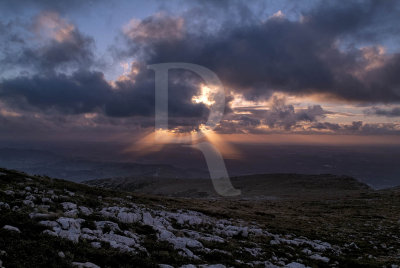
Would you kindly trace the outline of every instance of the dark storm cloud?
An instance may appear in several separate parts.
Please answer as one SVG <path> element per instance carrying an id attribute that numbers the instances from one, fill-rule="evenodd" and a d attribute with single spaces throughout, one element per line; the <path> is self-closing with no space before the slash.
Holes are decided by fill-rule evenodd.
<path id="1" fill-rule="evenodd" d="M 320 130 L 329 130 L 335 132 L 341 129 L 341 126 L 339 124 L 326 122 L 317 122 L 311 125 L 311 129 Z"/>
<path id="2" fill-rule="evenodd" d="M 316 129 L 317 133 L 324 130 L 329 131 L 328 133 L 340 134 L 355 135 L 400 135 L 400 125 L 393 123 L 365 123 L 361 121 L 355 121 L 349 124 L 342 124 L 326 122 L 315 122 L 305 130 L 312 133 Z"/>
<path id="3" fill-rule="evenodd" d="M 7 115 L 0 111 L 0 138 L 8 140 L 24 140 L 30 140 L 34 138 L 42 139 L 47 142 L 52 139 L 65 141 L 76 138 L 91 141 L 105 139 L 109 140 L 112 135 L 124 136 L 131 138 L 136 135 L 139 131 L 149 127 L 154 126 L 154 122 L 150 117 L 130 118 L 119 118 L 109 117 L 99 114 L 92 118 L 86 118 L 81 115 L 69 115 L 52 113 L 46 114 L 26 113 L 22 113 L 12 116 Z"/>
<path id="4" fill-rule="evenodd" d="M 132 80 L 124 80 L 115 82 L 116 86 L 106 101 L 105 112 L 108 116 L 118 117 L 122 117 L 139 115 L 154 116 L 155 91 L 154 78 L 154 73 L 141 65 L 137 76 Z M 169 87 L 168 106 L 169 117 L 196 117 L 204 120 L 208 114 L 208 109 L 201 103 L 197 104 L 192 102 L 192 96 L 197 94 L 199 81 L 192 74 L 170 71 Z"/>
<path id="5" fill-rule="evenodd" d="M 373 115 L 391 117 L 396 117 L 400 116 L 400 108 L 398 107 L 397 107 L 390 109 L 383 109 L 375 107 L 366 110 L 363 112 L 367 115 Z"/>
<path id="6" fill-rule="evenodd" d="M 154 116 L 154 74 L 150 71 L 142 71 L 135 77 L 135 81 L 129 80 L 117 81 L 113 87 L 105 80 L 103 74 L 99 72 L 79 71 L 70 75 L 60 74 L 37 75 L 30 77 L 20 77 L 3 80 L 0 84 L 0 97 L 3 101 L 20 109 L 30 111 L 57 112 L 63 114 L 78 114 L 96 112 L 112 117 L 149 116 Z M 170 83 L 171 93 L 169 97 L 169 115 L 174 118 L 170 121 L 174 127 L 174 121 L 184 123 L 187 117 L 196 119 L 187 122 L 205 121 L 209 110 L 202 104 L 192 104 L 191 97 L 196 94 L 197 88 L 188 83 L 183 83 L 179 80 L 175 80 L 173 75 Z"/>
<path id="7" fill-rule="evenodd" d="M 76 72 L 69 76 L 62 74 L 55 74 L 44 76 L 36 75 L 32 77 L 20 77 L 4 80 L 0 85 L 0 95 L 3 101 L 7 101 L 15 105 L 19 104 L 21 109 L 37 108 L 45 111 L 53 109 L 69 114 L 91 112 L 103 105 L 104 101 L 109 98 L 111 91 L 109 84 L 104 79 L 102 73 L 94 72 Z"/>
<path id="8" fill-rule="evenodd" d="M 175 30 L 175 35 L 155 40 L 150 31 L 148 36 L 141 38 L 140 42 L 128 35 L 131 56 L 137 56 L 148 63 L 169 62 L 190 62 L 205 66 L 216 72 L 227 86 L 243 93 L 250 99 L 269 94 L 273 91 L 277 90 L 296 95 L 301 94 L 323 93 L 339 98 L 352 101 L 393 102 L 400 101 L 400 95 L 396 88 L 400 83 L 394 74 L 400 72 L 400 57 L 396 53 L 381 66 L 370 68 L 371 60 L 365 56 L 363 50 L 356 47 L 341 48 L 338 44 L 339 39 L 349 40 L 346 44 L 363 40 L 369 35 L 377 37 L 384 33 L 394 35 L 399 31 L 400 23 L 399 2 L 369 1 L 360 1 L 336 5 L 320 5 L 305 13 L 301 21 L 295 21 L 280 17 L 273 17 L 264 21 L 250 24 L 223 24 L 222 29 L 216 33 L 206 34 L 200 30 L 186 28 L 190 23 L 190 17 L 184 17 L 186 24 Z M 149 23 L 162 24 L 162 19 L 170 23 L 171 18 L 160 17 L 145 20 L 148 29 Z M 142 29 L 140 25 L 134 28 L 135 32 Z"/>
<path id="9" fill-rule="evenodd" d="M 0 2 L 0 6 L 1 10 L 6 11 L 21 12 L 21 10 L 26 10 L 32 8 L 36 8 L 50 10 L 55 10 L 59 12 L 67 11 L 71 10 L 75 10 L 79 8 L 90 7 L 95 3 L 104 2 L 97 0 L 96 1 L 90 0 L 74 0 L 64 1 L 42 0 L 21 0 L 17 1 L 9 0 L 4 0 Z"/>
<path id="10" fill-rule="evenodd" d="M 324 116 L 327 112 L 323 110 L 320 105 L 309 106 L 308 108 L 296 111 L 293 105 L 287 105 L 284 100 L 274 97 L 269 111 L 266 112 L 265 117 L 263 123 L 271 128 L 279 127 L 288 130 L 297 125 L 298 122 L 314 122 L 319 118 Z"/>
<path id="11" fill-rule="evenodd" d="M 305 123 L 317 122 L 319 119 L 324 118 L 326 114 L 330 114 L 331 112 L 325 110 L 319 105 L 310 106 L 306 108 L 295 109 L 294 105 L 287 104 L 284 98 L 280 98 L 273 96 L 268 110 L 264 110 L 240 109 L 241 112 L 246 111 L 248 114 L 234 113 L 227 115 L 216 130 L 221 133 L 253 133 L 258 132 L 257 127 L 267 126 L 270 129 L 289 131 L 297 127 L 301 127 Z"/>
<path id="12" fill-rule="evenodd" d="M 255 129 L 261 125 L 262 121 L 262 120 L 252 114 L 245 115 L 243 114 L 232 114 L 225 117 L 215 129 L 215 131 L 222 134 L 226 134 L 239 133 L 241 134 L 246 133 L 250 133 L 254 132 Z"/>
<path id="13" fill-rule="evenodd" d="M 93 54 L 94 40 L 90 37 L 82 34 L 76 26 L 60 17 L 58 13 L 52 12 L 41 12 L 32 20 L 33 24 L 29 27 L 11 24 L 7 25 L 0 24 L 0 30 L 7 34 L 6 27 L 13 29 L 7 33 L 15 32 L 4 36 L 2 66 L 3 70 L 13 67 L 27 68 L 28 72 L 33 74 L 7 78 L 3 78 L 0 84 L 0 96 L 3 101 L 21 109 L 48 112 L 57 112 L 63 114 L 79 114 L 93 112 L 103 113 L 109 117 L 154 116 L 154 72 L 147 69 L 145 64 L 139 63 L 135 66 L 137 74 L 128 76 L 111 84 L 104 77 L 103 73 L 91 70 L 95 65 L 96 60 Z M 192 96 L 197 94 L 200 80 L 193 75 L 183 72 L 177 73 L 171 70 L 170 75 L 169 113 L 171 117 L 171 126 L 176 122 L 182 122 L 190 118 L 195 118 L 190 122 L 204 121 L 208 114 L 208 109 L 202 104 L 191 103 Z M 33 46 L 29 40 L 34 36 L 37 41 Z M 163 29 L 158 32 L 163 38 Z M 73 73 L 64 75 L 65 70 Z M 152 25 L 151 31 L 156 30 Z M 146 35 L 146 30 L 141 34 Z"/>
<path id="14" fill-rule="evenodd" d="M 242 120 L 244 117 L 238 117 L 236 121 L 228 120 L 223 120 L 220 126 L 215 130 L 219 133 L 224 134 L 230 134 L 234 133 L 239 134 L 266 134 L 283 133 L 306 134 L 328 134 L 351 135 L 400 135 L 400 124 L 394 123 L 365 123 L 361 121 L 355 121 L 351 123 L 346 123 L 314 122 L 299 121 L 287 128 L 274 127 L 270 128 L 265 128 L 264 122 L 260 121 L 254 124 L 248 124 L 246 119 Z"/>
<path id="15" fill-rule="evenodd" d="M 94 61 L 94 57 L 93 53 L 94 47 L 94 42 L 93 38 L 83 34 L 73 25 L 61 18 L 58 13 L 52 12 L 42 12 L 32 19 L 32 24 L 28 26 L 16 24 L 12 22 L 5 24 L 0 24 L 0 32 L 5 32 L 1 39 L 2 56 L 1 63 L 3 69 L 11 67 L 28 67 L 38 73 L 47 72 L 52 72 L 59 68 L 64 68 L 87 69 Z"/>
<path id="16" fill-rule="evenodd" d="M 396 34 L 399 33 L 399 26 L 394 24 L 399 20 L 398 16 L 400 11 L 400 7 L 398 2 L 394 0 L 385 1 L 373 0 L 367 1 L 346 1 L 339 4 L 334 2 L 321 1 L 313 8 L 309 11 L 305 13 L 306 18 L 312 26 L 327 34 L 334 35 L 340 35 L 345 34 L 365 40 L 378 40 L 383 36 Z"/>
<path id="17" fill-rule="evenodd" d="M 60 43 L 55 41 L 52 41 L 48 44 L 37 49 L 26 48 L 23 52 L 19 59 L 16 59 L 15 64 L 32 66 L 43 71 L 53 71 L 57 67 L 77 66 L 82 67 L 86 65 L 90 65 L 93 59 L 91 47 L 93 43 L 92 39 L 84 37 L 77 33 L 75 41 L 68 41 Z"/>

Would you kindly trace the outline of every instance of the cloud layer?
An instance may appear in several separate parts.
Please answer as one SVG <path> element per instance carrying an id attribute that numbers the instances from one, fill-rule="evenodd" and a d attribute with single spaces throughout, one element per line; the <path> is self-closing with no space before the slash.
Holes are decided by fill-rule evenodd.
<path id="1" fill-rule="evenodd" d="M 381 104 L 396 104 L 400 102 L 400 54 L 397 45 L 393 44 L 400 31 L 400 4 L 396 1 L 373 1 L 366 0 L 337 3 L 317 2 L 304 8 L 298 8 L 298 17 L 279 11 L 269 16 L 255 10 L 266 9 L 261 2 L 255 2 L 252 7 L 240 1 L 215 3 L 207 1 L 188 4 L 186 9 L 178 14 L 158 12 L 141 20 L 134 18 L 121 27 L 120 32 L 108 37 L 116 40 L 109 50 L 115 61 L 128 62 L 128 68 L 125 73 L 112 81 L 106 79 L 96 51 L 96 39 L 81 31 L 78 25 L 61 15 L 69 10 L 66 6 L 43 1 L 35 5 L 42 10 L 24 23 L 16 19 L 0 20 L 0 60 L 1 66 L 0 99 L 4 112 L 2 116 L 6 119 L 14 113 L 23 114 L 33 113 L 44 120 L 53 120 L 44 115 L 89 117 L 98 124 L 108 124 L 108 120 L 130 118 L 146 129 L 154 123 L 154 73 L 145 67 L 149 64 L 172 62 L 186 62 L 202 65 L 214 71 L 221 79 L 226 88 L 227 100 L 226 114 L 218 129 L 221 133 L 253 133 L 273 131 L 293 131 L 343 133 L 396 133 L 398 126 L 394 123 L 364 123 L 359 120 L 349 123 L 325 121 L 332 112 L 321 105 L 313 104 L 300 108 L 275 95 L 276 91 L 287 96 L 315 98 L 353 105 L 374 106 L 366 110 L 364 114 L 385 117 L 400 117 L 398 108 L 390 110 L 381 108 Z M 170 72 L 169 112 L 171 126 L 184 131 L 198 128 L 207 118 L 210 108 L 206 103 L 194 102 L 192 97 L 201 94 L 202 81 L 193 73 L 175 70 Z M 230 104 L 238 94 L 248 101 L 267 101 L 268 105 L 262 109 L 237 110 Z"/>

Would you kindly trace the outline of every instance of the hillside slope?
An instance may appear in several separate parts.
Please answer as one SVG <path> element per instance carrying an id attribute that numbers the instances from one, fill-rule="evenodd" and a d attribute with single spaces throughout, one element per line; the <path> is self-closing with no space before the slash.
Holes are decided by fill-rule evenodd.
<path id="1" fill-rule="evenodd" d="M 399 227 L 394 224 L 399 215 L 399 195 L 394 193 L 365 193 L 335 202 L 297 201 L 291 203 L 287 201 L 211 200 L 168 198 L 108 190 L 45 177 L 37 177 L 14 171 L 0 169 L 0 266 L 11 267 L 186 267 L 241 267 L 334 267 L 377 266 L 399 264 Z M 332 220 L 328 213 L 336 216 L 339 209 L 343 215 L 341 219 Z M 380 218 L 375 217 L 373 209 L 380 210 Z M 390 201 L 390 208 L 382 206 Z M 303 225 L 297 223 L 301 215 Z M 365 217 L 364 212 L 370 213 L 369 218 Z M 304 212 L 296 211 L 301 206 Z M 341 229 L 337 222 L 344 223 Z M 319 221 L 319 226 L 313 224 Z"/>

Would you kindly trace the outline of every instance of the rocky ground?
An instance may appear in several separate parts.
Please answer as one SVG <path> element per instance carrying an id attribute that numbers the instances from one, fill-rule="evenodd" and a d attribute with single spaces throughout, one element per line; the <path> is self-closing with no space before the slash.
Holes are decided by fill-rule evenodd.
<path id="1" fill-rule="evenodd" d="M 343 196 L 338 199 L 322 198 L 272 200 L 171 198 L 116 191 L 44 177 L 33 176 L 0 168 L 0 267 L 358 267 L 396 267 L 400 262 L 400 215 L 400 193 L 395 190 L 376 192 L 366 188 L 361 191 Z"/>

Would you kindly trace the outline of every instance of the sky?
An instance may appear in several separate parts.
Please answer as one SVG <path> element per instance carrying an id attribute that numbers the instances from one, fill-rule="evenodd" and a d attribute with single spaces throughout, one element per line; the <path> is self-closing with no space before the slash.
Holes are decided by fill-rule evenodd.
<path id="1" fill-rule="evenodd" d="M 210 1 L 112 1 L 9 1 L 0 2 L 0 139 L 14 141 L 128 141 L 141 150 L 147 150 L 154 130 L 155 77 L 148 65 L 160 63 L 181 62 L 201 65 L 213 71 L 221 80 L 225 94 L 225 111 L 222 119 L 215 129 L 209 132 L 206 138 L 219 145 L 223 151 L 233 150 L 227 143 L 279 142 L 284 143 L 300 142 L 333 143 L 377 143 L 400 144 L 400 45 L 400 1 Z M 190 135 L 201 131 L 213 107 L 215 90 L 192 71 L 170 70 L 169 75 L 169 129 L 166 135 Z"/>

